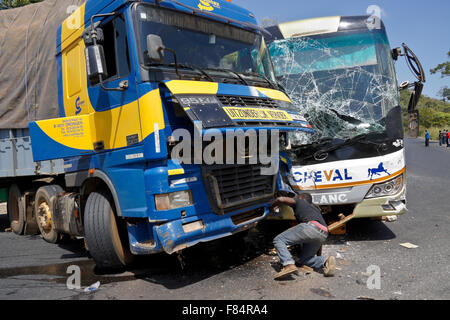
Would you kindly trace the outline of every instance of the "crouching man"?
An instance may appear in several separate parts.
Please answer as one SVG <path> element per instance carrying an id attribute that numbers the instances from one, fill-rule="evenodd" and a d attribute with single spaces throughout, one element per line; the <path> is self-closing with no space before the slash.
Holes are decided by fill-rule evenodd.
<path id="1" fill-rule="evenodd" d="M 294 198 L 286 197 L 280 197 L 275 200 L 271 206 L 271 211 L 283 204 L 288 205 L 292 207 L 296 218 L 299 224 L 287 230 L 275 237 L 273 243 L 283 268 L 274 278 L 279 279 L 293 273 L 297 273 L 298 269 L 288 248 L 291 245 L 303 245 L 298 261 L 301 265 L 305 265 L 317 271 L 323 270 L 324 276 L 334 276 L 336 268 L 336 261 L 334 256 L 326 257 L 316 255 L 321 246 L 328 237 L 328 230 L 327 225 L 320 211 L 316 206 L 312 204 L 312 198 L 310 194 L 303 193 Z"/>

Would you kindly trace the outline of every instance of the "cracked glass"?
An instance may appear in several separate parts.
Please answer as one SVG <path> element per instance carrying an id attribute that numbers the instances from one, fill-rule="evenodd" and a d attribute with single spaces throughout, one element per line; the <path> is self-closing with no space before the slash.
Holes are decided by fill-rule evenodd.
<path id="1" fill-rule="evenodd" d="M 304 145 L 313 143 L 325 138 L 338 139 L 349 139 L 359 135 L 373 133 L 386 134 L 386 118 L 390 110 L 400 105 L 398 86 L 389 43 L 384 30 L 371 30 L 373 31 L 342 32 L 272 41 L 269 47 L 278 81 L 285 87 L 295 106 L 307 119 L 316 131 L 312 136 L 298 133 L 291 134 L 290 139 L 293 145 Z"/>

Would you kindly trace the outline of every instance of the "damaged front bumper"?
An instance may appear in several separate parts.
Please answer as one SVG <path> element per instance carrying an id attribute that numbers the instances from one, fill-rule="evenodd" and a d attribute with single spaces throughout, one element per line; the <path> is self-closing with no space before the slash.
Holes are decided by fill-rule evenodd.
<path id="1" fill-rule="evenodd" d="M 128 226 L 130 242 L 130 248 L 132 253 L 138 255 L 150 254 L 164 251 L 169 254 L 176 252 L 201 242 L 206 242 L 228 236 L 248 229 L 254 226 L 261 220 L 265 218 L 269 212 L 268 207 L 260 207 L 238 213 L 223 215 L 209 214 L 181 219 L 172 221 L 159 225 L 154 225 L 149 222 L 132 225 Z"/>
<path id="2" fill-rule="evenodd" d="M 396 215 L 400 215 L 404 214 L 407 210 L 406 205 L 406 185 L 404 185 L 402 189 L 398 194 L 391 196 L 382 197 L 369 199 L 364 199 L 361 203 L 357 204 L 353 212 L 353 218 L 365 218 L 385 216 Z"/>

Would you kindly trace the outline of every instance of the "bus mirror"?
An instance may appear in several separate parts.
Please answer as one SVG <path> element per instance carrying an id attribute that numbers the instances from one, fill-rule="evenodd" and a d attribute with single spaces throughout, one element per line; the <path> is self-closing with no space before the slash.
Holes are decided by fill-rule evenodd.
<path id="1" fill-rule="evenodd" d="M 149 34 L 147 37 L 147 53 L 150 59 L 155 62 L 160 63 L 162 63 L 164 59 L 164 46 L 161 37 L 157 35 L 153 34 Z"/>
<path id="2" fill-rule="evenodd" d="M 106 63 L 103 46 L 101 45 L 94 45 L 88 46 L 85 50 L 87 70 L 88 76 L 91 82 L 97 82 L 95 83 L 101 82 L 100 76 L 103 79 L 107 78 L 107 72 Z"/>
<path id="3" fill-rule="evenodd" d="M 399 87 L 400 92 L 401 90 L 405 90 L 405 89 L 409 88 L 410 84 L 409 81 L 405 81 L 401 83 Z"/>
<path id="4" fill-rule="evenodd" d="M 402 49 L 399 47 L 392 49 L 392 58 L 396 61 L 397 61 L 399 56 L 402 56 Z"/>
<path id="5" fill-rule="evenodd" d="M 414 85 L 414 90 L 412 91 L 408 106 L 408 113 L 410 113 L 414 112 L 417 105 L 421 96 L 424 85 L 420 82 L 415 82 Z"/>

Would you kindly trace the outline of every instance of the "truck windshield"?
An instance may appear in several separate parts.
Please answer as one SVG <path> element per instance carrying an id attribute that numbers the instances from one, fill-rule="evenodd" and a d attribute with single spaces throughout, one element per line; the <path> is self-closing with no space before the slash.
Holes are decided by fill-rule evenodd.
<path id="1" fill-rule="evenodd" d="M 287 91 L 294 103 L 306 117 L 316 131 L 315 135 L 295 135 L 291 137 L 295 145 L 308 144 L 317 141 L 322 138 L 347 139 L 363 134 L 378 133 L 382 135 L 386 133 L 386 117 L 391 110 L 400 105 L 396 76 L 389 44 L 384 30 L 362 32 L 346 32 L 295 38 L 284 40 L 274 41 L 268 46 L 275 68 L 276 76 Z M 398 126 L 402 126 L 401 121 Z"/>
<path id="2" fill-rule="evenodd" d="M 136 6 L 135 15 L 138 43 L 140 54 L 140 62 L 146 68 L 152 67 L 152 61 L 148 58 L 146 41 L 147 35 L 152 34 L 160 36 L 165 47 L 175 51 L 179 65 L 192 66 L 196 68 L 180 68 L 180 72 L 191 73 L 196 70 L 206 71 L 210 78 L 221 77 L 229 77 L 238 82 L 245 78 L 244 82 L 253 78 L 259 81 L 275 81 L 272 63 L 264 39 L 260 34 L 227 24 L 218 22 L 195 15 L 175 11 L 144 4 Z M 174 63 L 173 55 L 166 51 L 164 60 L 164 64 L 167 68 Z M 183 78 L 189 76 L 183 73 Z"/>

